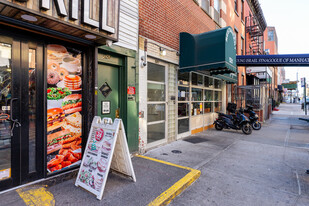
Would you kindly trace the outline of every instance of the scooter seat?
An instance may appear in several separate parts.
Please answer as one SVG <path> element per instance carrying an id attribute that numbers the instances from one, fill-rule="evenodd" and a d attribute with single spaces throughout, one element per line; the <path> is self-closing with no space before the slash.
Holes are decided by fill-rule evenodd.
<path id="1" fill-rule="evenodd" d="M 218 114 L 230 119 L 233 119 L 234 118 L 233 115 L 229 115 L 222 113 L 218 113 Z"/>

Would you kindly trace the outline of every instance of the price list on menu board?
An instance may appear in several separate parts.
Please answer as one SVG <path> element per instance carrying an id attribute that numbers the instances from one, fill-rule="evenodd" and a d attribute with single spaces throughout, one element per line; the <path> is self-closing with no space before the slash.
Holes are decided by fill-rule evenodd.
<path id="1" fill-rule="evenodd" d="M 88 140 L 84 155 L 77 179 L 75 185 L 82 187 L 86 189 L 97 196 L 98 199 L 102 200 L 103 193 L 111 164 L 113 162 L 117 162 L 116 166 L 117 165 L 121 165 L 122 168 L 114 168 L 119 172 L 123 173 L 128 176 L 132 177 L 132 178 L 135 183 L 135 176 L 127 144 L 124 130 L 122 121 L 120 119 L 116 119 L 113 124 L 110 119 L 106 118 L 102 120 L 100 117 L 95 117 L 93 121 Z M 114 154 L 114 151 L 117 151 L 117 154 Z"/>

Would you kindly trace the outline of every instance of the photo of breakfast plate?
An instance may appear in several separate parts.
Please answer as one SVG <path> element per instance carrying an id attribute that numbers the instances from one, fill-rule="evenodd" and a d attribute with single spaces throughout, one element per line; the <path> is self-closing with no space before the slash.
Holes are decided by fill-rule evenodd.
<path id="1" fill-rule="evenodd" d="M 95 190 L 99 191 L 101 189 L 103 182 L 104 178 L 103 180 L 103 176 L 102 178 L 97 178 L 94 183 L 95 186 Z"/>
<path id="2" fill-rule="evenodd" d="M 105 173 L 106 171 L 107 164 L 107 160 L 105 158 L 101 158 L 97 163 L 97 167 L 100 172 Z"/>
<path id="3" fill-rule="evenodd" d="M 82 83 L 81 77 L 77 75 L 68 75 L 66 76 L 65 76 L 63 80 L 64 80 L 64 86 L 69 88 L 70 89 L 75 89 L 73 90 L 79 89 Z"/>
<path id="4" fill-rule="evenodd" d="M 93 139 L 91 139 L 88 145 L 88 149 L 92 152 L 96 152 L 94 153 L 98 152 L 98 150 L 97 141 Z"/>
<path id="5" fill-rule="evenodd" d="M 111 149 L 111 143 L 107 142 L 109 141 L 104 141 L 102 145 L 102 152 L 107 153 L 109 153 Z"/>

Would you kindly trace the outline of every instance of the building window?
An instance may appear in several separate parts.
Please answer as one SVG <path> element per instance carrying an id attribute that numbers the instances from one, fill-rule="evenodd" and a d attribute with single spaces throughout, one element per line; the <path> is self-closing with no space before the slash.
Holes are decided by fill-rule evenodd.
<path id="1" fill-rule="evenodd" d="M 219 23 L 220 15 L 220 9 L 219 0 L 214 0 L 214 20 L 218 23 Z"/>
<path id="2" fill-rule="evenodd" d="M 212 78 L 205 76 L 204 81 L 205 79 L 204 84 L 205 87 L 213 88 L 214 86 L 213 78 Z"/>
<path id="3" fill-rule="evenodd" d="M 201 86 L 203 86 L 203 76 L 195 73 L 192 73 L 192 85 Z"/>
<path id="4" fill-rule="evenodd" d="M 209 13 L 210 1 L 208 0 L 201 0 L 201 8 L 208 13 Z"/>
<path id="5" fill-rule="evenodd" d="M 196 88 L 192 88 L 191 99 L 191 101 L 201 101 L 202 99 L 202 89 Z"/>
<path id="6" fill-rule="evenodd" d="M 219 0 L 214 0 L 214 9 L 219 12 L 220 11 L 220 7 Z"/>
<path id="7" fill-rule="evenodd" d="M 241 5 L 241 20 L 244 21 L 244 1 L 242 0 Z"/>
<path id="8" fill-rule="evenodd" d="M 214 112 L 217 112 L 222 111 L 222 92 L 220 91 L 214 91 L 214 102 L 215 100 L 214 105 Z"/>
<path id="9" fill-rule="evenodd" d="M 236 47 L 236 54 L 238 54 L 238 32 L 235 28 L 235 33 Z"/>
<path id="10" fill-rule="evenodd" d="M 186 73 L 178 72 L 178 84 L 181 85 L 189 85 L 189 77 L 190 73 Z"/>
<path id="11" fill-rule="evenodd" d="M 274 31 L 268 31 L 268 41 L 274 41 Z"/>
<path id="12" fill-rule="evenodd" d="M 237 1 L 239 0 L 234 0 L 234 5 L 235 3 L 234 9 L 236 13 L 238 11 L 237 7 L 238 9 Z"/>
<path id="13" fill-rule="evenodd" d="M 244 38 L 242 36 L 241 41 L 241 55 L 244 55 Z"/>
<path id="14" fill-rule="evenodd" d="M 184 85 L 182 81 L 178 81 L 178 134 L 182 134 L 190 131 L 190 127 L 195 128 L 197 124 L 201 124 L 190 120 L 190 118 L 205 118 L 200 115 L 208 115 L 218 111 L 222 111 L 222 87 L 223 83 L 222 80 L 207 76 L 199 73 L 191 72 L 188 76 L 183 79 L 190 81 L 188 85 Z"/>

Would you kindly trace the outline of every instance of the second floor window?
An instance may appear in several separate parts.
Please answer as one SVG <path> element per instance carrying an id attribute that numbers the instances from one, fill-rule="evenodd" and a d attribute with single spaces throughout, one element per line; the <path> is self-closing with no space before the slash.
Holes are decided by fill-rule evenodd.
<path id="1" fill-rule="evenodd" d="M 214 0 L 214 9 L 219 12 L 220 10 L 219 0 Z"/>
<path id="2" fill-rule="evenodd" d="M 238 8 L 237 1 L 239 0 L 234 0 L 235 4 L 234 10 L 237 12 L 238 11 L 237 8 Z"/>
<path id="3" fill-rule="evenodd" d="M 244 55 L 244 38 L 241 38 L 241 55 Z"/>
<path id="4" fill-rule="evenodd" d="M 236 44 L 236 54 L 238 54 L 238 32 L 239 31 L 235 30 L 235 34 Z"/>
<path id="5" fill-rule="evenodd" d="M 241 4 L 241 20 L 245 21 L 244 20 L 244 1 L 242 1 Z"/>
<path id="6" fill-rule="evenodd" d="M 274 41 L 274 31 L 270 31 L 272 30 L 268 31 L 268 41 Z"/>

